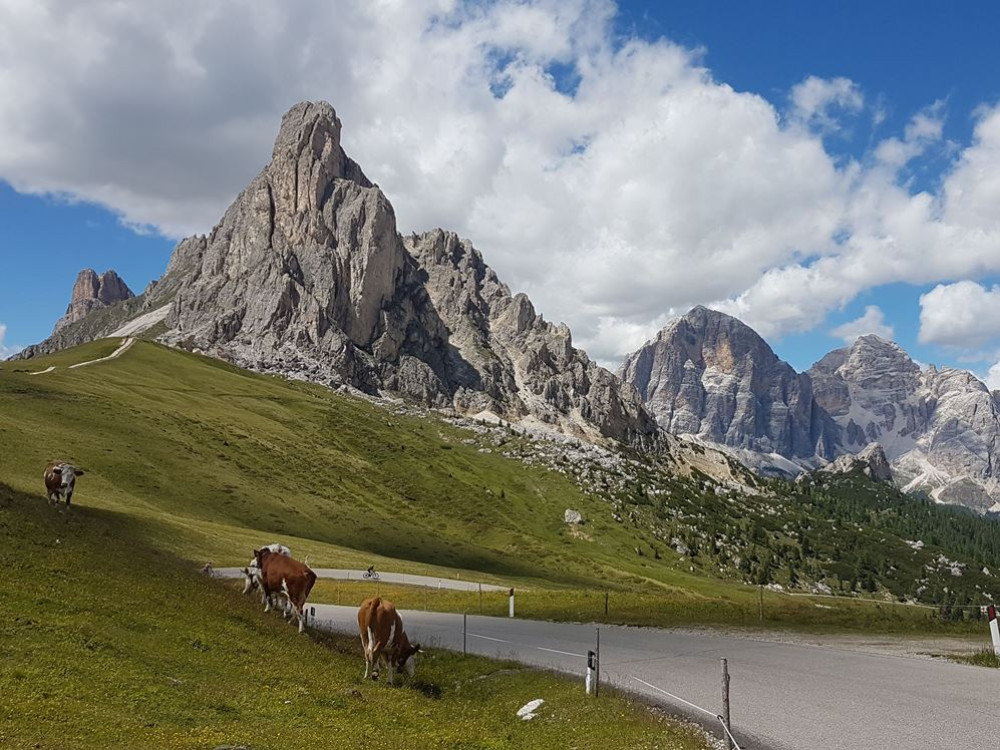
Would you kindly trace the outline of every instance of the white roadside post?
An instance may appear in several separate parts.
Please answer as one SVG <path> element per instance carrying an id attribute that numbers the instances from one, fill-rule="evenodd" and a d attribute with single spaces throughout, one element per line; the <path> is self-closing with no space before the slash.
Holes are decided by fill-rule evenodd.
<path id="1" fill-rule="evenodd" d="M 514 619 L 514 588 L 510 588 L 509 593 L 509 617 Z"/>
<path id="2" fill-rule="evenodd" d="M 1000 626 L 998 626 L 996 607 L 992 604 L 987 607 L 987 611 L 992 640 L 993 647 L 995 655 L 1000 656 Z"/>
<path id="3" fill-rule="evenodd" d="M 587 667 L 585 681 L 585 690 L 588 695 L 593 694 L 596 686 L 595 674 L 596 666 L 596 655 L 594 651 L 587 651 Z"/>

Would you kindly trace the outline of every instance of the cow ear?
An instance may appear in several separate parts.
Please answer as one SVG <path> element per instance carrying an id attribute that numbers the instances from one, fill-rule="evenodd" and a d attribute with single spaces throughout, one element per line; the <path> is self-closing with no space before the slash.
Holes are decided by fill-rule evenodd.
<path id="1" fill-rule="evenodd" d="M 82 476 L 86 473 L 83 470 L 79 469 L 74 469 L 74 472 L 76 476 Z"/>
<path id="2" fill-rule="evenodd" d="M 53 474 L 61 475 L 62 471 L 62 467 L 53 467 L 51 470 Z"/>
<path id="3" fill-rule="evenodd" d="M 421 646 L 419 644 L 415 644 L 413 645 L 414 653 L 423 653 Z"/>

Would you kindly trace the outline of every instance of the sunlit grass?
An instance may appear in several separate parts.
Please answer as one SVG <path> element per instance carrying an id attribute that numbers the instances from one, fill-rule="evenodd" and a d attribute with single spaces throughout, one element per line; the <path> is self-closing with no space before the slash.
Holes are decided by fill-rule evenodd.
<path id="1" fill-rule="evenodd" d="M 256 597 L 243 597 L 232 587 L 200 574 L 196 565 L 146 544 L 143 525 L 124 515 L 87 507 L 61 513 L 0 483 L 0 664 L 0 746 L 13 748 L 214 747 L 224 744 L 258 748 L 325 747 L 421 748 L 674 747 L 692 750 L 705 747 L 697 734 L 657 717 L 641 705 L 610 694 L 597 702 L 583 694 L 578 682 L 504 663 L 432 649 L 422 657 L 415 679 L 398 687 L 362 680 L 363 664 L 357 638 L 312 632 L 301 637 L 278 616 L 263 614 Z M 547 701 L 535 722 L 521 722 L 514 714 L 525 702 L 540 697 Z"/>

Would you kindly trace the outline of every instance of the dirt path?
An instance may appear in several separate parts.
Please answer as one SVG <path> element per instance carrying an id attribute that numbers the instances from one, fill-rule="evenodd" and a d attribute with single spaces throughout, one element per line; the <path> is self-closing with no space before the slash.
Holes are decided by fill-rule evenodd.
<path id="1" fill-rule="evenodd" d="M 135 342 L 134 338 L 129 337 L 125 339 L 117 349 L 109 355 L 105 357 L 97 359 L 74 364 L 70 365 L 68 369 L 74 369 L 97 363 L 115 359 L 132 347 Z M 48 373 L 58 369 L 54 366 L 50 366 L 44 370 L 30 373 L 32 375 L 39 375 Z"/>

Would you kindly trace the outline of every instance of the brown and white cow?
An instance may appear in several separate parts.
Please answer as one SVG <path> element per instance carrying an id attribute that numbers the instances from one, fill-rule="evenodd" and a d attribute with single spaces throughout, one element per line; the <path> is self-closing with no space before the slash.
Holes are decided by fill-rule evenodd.
<path id="1" fill-rule="evenodd" d="M 420 646 L 415 644 L 411 645 L 403 628 L 401 618 L 392 602 L 375 597 L 364 601 L 358 610 L 358 623 L 365 661 L 365 671 L 364 678 L 368 678 L 370 671 L 372 679 L 378 679 L 380 662 L 388 666 L 389 674 L 389 685 L 393 684 L 395 670 L 404 670 L 412 677 L 415 668 L 414 655 L 420 652 Z"/>
<path id="2" fill-rule="evenodd" d="M 248 566 L 241 569 L 244 579 L 244 587 L 242 593 L 245 595 L 261 588 L 261 572 L 255 556 L 250 562 Z M 269 598 L 261 589 L 261 602 L 269 608 L 274 608 L 280 604 L 286 619 L 292 614 L 292 608 L 286 597 L 281 603 L 282 596 L 280 593 Z M 261 548 L 291 558 L 292 554 L 289 548 L 279 543 L 274 543 Z"/>
<path id="3" fill-rule="evenodd" d="M 298 620 L 300 633 L 304 631 L 305 613 L 304 605 L 316 580 L 316 574 L 304 564 L 292 558 L 265 548 L 254 551 L 254 557 L 260 572 L 260 585 L 265 597 L 265 612 L 272 608 L 272 595 L 280 593 L 285 596 L 294 616 Z"/>
<path id="4" fill-rule="evenodd" d="M 50 461 L 46 466 L 43 477 L 47 492 L 48 500 L 58 505 L 60 498 L 64 498 L 68 509 L 70 506 L 75 486 L 76 477 L 85 475 L 83 471 L 66 462 Z"/>

